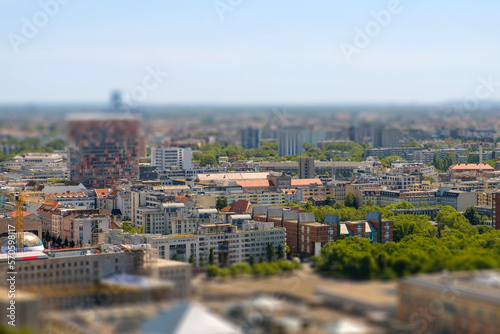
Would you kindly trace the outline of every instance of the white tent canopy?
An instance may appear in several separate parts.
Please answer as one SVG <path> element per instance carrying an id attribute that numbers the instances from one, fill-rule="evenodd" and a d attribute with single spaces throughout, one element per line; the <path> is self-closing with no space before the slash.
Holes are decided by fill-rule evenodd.
<path id="1" fill-rule="evenodd" d="M 143 334 L 190 334 L 194 333 L 201 334 L 243 334 L 243 332 L 236 326 L 218 316 L 211 313 L 201 306 L 195 303 L 180 303 L 169 309 L 146 321 L 142 327 Z"/>

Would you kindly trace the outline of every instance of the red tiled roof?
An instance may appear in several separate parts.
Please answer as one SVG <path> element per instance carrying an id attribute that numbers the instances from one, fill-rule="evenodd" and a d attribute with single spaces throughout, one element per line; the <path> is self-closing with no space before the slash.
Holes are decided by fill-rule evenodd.
<path id="1" fill-rule="evenodd" d="M 179 201 L 184 203 L 188 201 L 189 201 L 189 197 L 185 196 L 175 196 L 175 201 L 178 202 L 179 202 Z"/>
<path id="2" fill-rule="evenodd" d="M 14 218 L 18 217 L 17 216 L 17 212 L 14 211 L 14 212 L 9 213 L 9 217 Z M 25 217 L 29 215 L 31 215 L 31 213 L 24 211 L 23 212 L 23 217 Z"/>
<path id="3" fill-rule="evenodd" d="M 467 164 L 461 164 L 451 165 L 450 168 L 452 170 L 481 170 L 479 169 L 486 170 L 493 170 L 494 168 L 487 164 L 475 164 L 471 163 L 469 164 L 465 163 Z"/>
<path id="4" fill-rule="evenodd" d="M 242 214 L 248 212 L 251 206 L 251 202 L 246 200 L 239 200 L 233 204 L 230 209 L 230 212 L 234 212 L 240 214 Z"/>
<path id="5" fill-rule="evenodd" d="M 47 212 L 49 213 L 55 211 L 60 206 L 60 202 L 54 201 L 49 201 L 49 203 L 45 203 L 40 207 L 39 207 L 37 211 L 40 212 Z"/>
<path id="6" fill-rule="evenodd" d="M 223 208 L 219 211 L 224 212 L 230 212 L 231 208 L 231 206 L 227 206 Z"/>
<path id="7" fill-rule="evenodd" d="M 322 185 L 322 183 L 320 179 L 318 178 L 314 178 L 310 179 L 292 179 L 291 181 L 291 185 L 294 186 L 307 186 L 311 184 L 311 183 L 315 183 L 319 185 Z"/>
<path id="8" fill-rule="evenodd" d="M 110 193 L 112 189 L 106 188 L 102 189 L 95 189 L 96 195 L 99 199 L 105 198 Z"/>

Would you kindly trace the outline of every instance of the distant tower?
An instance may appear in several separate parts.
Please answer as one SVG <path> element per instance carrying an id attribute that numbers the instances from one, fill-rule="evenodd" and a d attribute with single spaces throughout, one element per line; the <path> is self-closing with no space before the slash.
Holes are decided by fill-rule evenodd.
<path id="1" fill-rule="evenodd" d="M 280 157 L 288 155 L 301 155 L 303 152 L 303 134 L 301 129 L 296 129 L 291 128 L 287 129 L 279 130 L 278 139 L 278 154 Z"/>
<path id="2" fill-rule="evenodd" d="M 399 147 L 399 142 L 403 137 L 402 133 L 400 129 L 393 127 L 389 127 L 391 128 L 384 128 L 384 129 L 382 133 L 382 143 L 381 147 Z"/>
<path id="3" fill-rule="evenodd" d="M 110 107 L 111 111 L 118 111 L 123 106 L 122 97 L 120 91 L 113 91 L 110 96 Z"/>
<path id="4" fill-rule="evenodd" d="M 314 158 L 299 158 L 299 178 L 301 179 L 305 179 L 314 178 L 315 171 Z"/>
<path id="5" fill-rule="evenodd" d="M 355 118 L 356 114 L 354 113 L 350 116 L 348 134 L 349 139 L 351 142 L 355 142 L 356 140 L 356 135 Z"/>
<path id="6" fill-rule="evenodd" d="M 384 127 L 380 124 L 374 124 L 372 128 L 373 148 L 378 148 L 382 147 L 382 140 Z"/>
<path id="7" fill-rule="evenodd" d="M 255 128 L 249 127 L 241 130 L 241 146 L 246 149 L 260 148 L 260 130 Z"/>

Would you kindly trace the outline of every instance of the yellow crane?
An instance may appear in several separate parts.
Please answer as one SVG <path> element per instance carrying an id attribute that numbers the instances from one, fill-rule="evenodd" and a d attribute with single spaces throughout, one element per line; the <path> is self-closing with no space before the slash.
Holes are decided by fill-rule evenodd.
<path id="1" fill-rule="evenodd" d="M 35 194 L 39 195 L 42 193 L 39 191 L 22 191 L 16 193 L 0 192 L 0 194 L 10 195 L 14 195 L 16 218 L 15 230 L 16 232 L 16 243 L 17 251 L 20 252 L 24 251 L 24 216 L 23 212 L 25 202 L 38 203 L 43 204 L 56 201 L 47 200 L 41 197 L 36 196 Z"/>
<path id="2" fill-rule="evenodd" d="M 23 210 L 25 201 L 26 202 L 44 204 L 51 201 L 45 199 L 41 197 L 34 196 L 34 193 L 40 193 L 38 192 L 19 192 L 16 198 L 16 224 L 17 244 L 17 248 L 18 252 L 24 251 L 24 217 Z"/>

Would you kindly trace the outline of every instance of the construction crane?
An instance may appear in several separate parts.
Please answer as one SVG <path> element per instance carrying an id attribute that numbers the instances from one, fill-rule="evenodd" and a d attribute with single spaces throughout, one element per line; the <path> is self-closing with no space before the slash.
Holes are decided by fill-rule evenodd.
<path id="1" fill-rule="evenodd" d="M 35 191 L 27 191 L 23 192 L 19 192 L 16 196 L 16 223 L 17 245 L 17 251 L 20 252 L 24 251 L 24 216 L 23 212 L 25 202 L 44 204 L 48 202 L 55 202 L 53 201 L 47 200 L 41 197 L 34 196 L 35 193 L 39 194 L 41 192 Z"/>
<path id="2" fill-rule="evenodd" d="M 47 200 L 41 197 L 35 196 L 42 193 L 38 191 L 23 191 L 15 193 L 9 192 L 0 192 L 0 194 L 7 195 L 14 195 L 16 218 L 15 230 L 16 234 L 16 246 L 18 252 L 24 252 L 24 209 L 24 203 L 27 202 L 44 204 L 56 201 Z"/>

